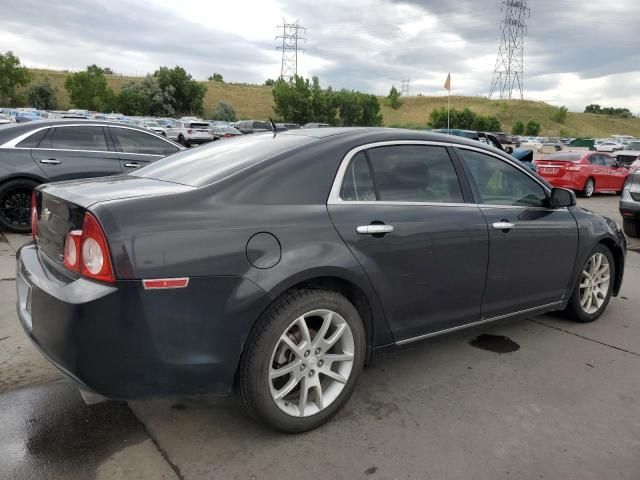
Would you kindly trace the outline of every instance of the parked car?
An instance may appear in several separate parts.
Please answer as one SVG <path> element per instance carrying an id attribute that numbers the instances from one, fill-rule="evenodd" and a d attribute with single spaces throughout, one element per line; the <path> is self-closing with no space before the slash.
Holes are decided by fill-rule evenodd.
<path id="1" fill-rule="evenodd" d="M 557 152 L 563 150 L 564 146 L 564 144 L 559 140 L 553 140 L 549 139 L 542 142 L 542 148 L 547 147 L 552 148 Z"/>
<path id="2" fill-rule="evenodd" d="M 295 123 L 277 123 L 276 126 L 277 127 L 281 129 L 291 130 L 300 129 L 301 127 L 299 124 Z"/>
<path id="3" fill-rule="evenodd" d="M 533 161 L 538 173 L 553 186 L 567 188 L 581 193 L 586 197 L 590 197 L 595 193 L 620 193 L 629 173 L 627 169 L 620 166 L 613 157 L 605 153 L 589 152 L 568 152 L 549 155 L 542 159 Z"/>
<path id="4" fill-rule="evenodd" d="M 603 142 L 595 145 L 595 150 L 598 152 L 614 152 L 620 150 L 622 150 L 624 146 L 618 143 L 612 142 Z"/>
<path id="5" fill-rule="evenodd" d="M 270 122 L 266 121 L 252 120 L 240 121 L 235 128 L 243 134 L 249 134 L 265 132 L 272 132 L 273 128 Z"/>
<path id="6" fill-rule="evenodd" d="M 630 175 L 627 182 L 624 187 L 622 192 L 619 206 L 619 210 L 623 220 L 623 228 L 625 233 L 631 237 L 640 237 L 640 170 L 636 170 L 633 174 Z"/>
<path id="7" fill-rule="evenodd" d="M 0 129 L 0 230 L 26 233 L 30 231 L 30 211 L 32 190 L 38 185 L 45 182 L 119 174 L 139 167 L 182 149 L 178 144 L 143 129 L 105 122 L 86 120 L 79 121 L 63 120 L 43 120 L 41 121 L 5 126 Z"/>
<path id="8" fill-rule="evenodd" d="M 17 313 L 26 332 L 51 361 L 84 387 L 106 397 L 124 398 L 209 392 L 228 395 L 235 386 L 248 409 L 268 425 L 287 432 L 300 432 L 322 425 L 344 405 L 365 363 L 384 349 L 507 318 L 519 318 L 559 309 L 580 322 L 598 319 L 621 286 L 626 247 L 624 235 L 611 220 L 576 207 L 574 192 L 552 187 L 505 153 L 459 137 L 393 129 L 331 128 L 247 136 L 176 154 L 125 176 L 42 185 L 36 191 L 32 212 L 35 241 L 17 252 Z"/>
<path id="9" fill-rule="evenodd" d="M 213 141 L 215 137 L 211 133 L 209 129 L 210 127 L 207 122 L 185 121 L 179 120 L 164 129 L 163 135 L 187 147 L 197 144 L 207 143 Z"/>
<path id="10" fill-rule="evenodd" d="M 242 135 L 242 132 L 241 132 L 235 128 L 231 127 L 227 127 L 213 126 L 211 130 L 214 135 L 220 138 L 231 138 Z"/>
<path id="11" fill-rule="evenodd" d="M 9 115 L 4 114 L 0 113 L 0 124 L 6 124 L 15 123 L 15 119 Z"/>
<path id="12" fill-rule="evenodd" d="M 623 149 L 619 150 L 613 154 L 617 161 L 621 164 L 630 168 L 636 161 L 640 160 L 640 142 L 629 142 Z"/>
<path id="13" fill-rule="evenodd" d="M 155 121 L 144 121 L 139 125 L 143 128 L 145 128 L 153 131 L 158 134 L 162 135 L 163 134 L 165 130 L 165 126 Z"/>

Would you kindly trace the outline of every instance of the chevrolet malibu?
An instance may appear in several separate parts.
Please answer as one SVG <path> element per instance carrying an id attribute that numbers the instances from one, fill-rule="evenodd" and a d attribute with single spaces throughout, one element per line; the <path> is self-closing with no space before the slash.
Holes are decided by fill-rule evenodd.
<path id="1" fill-rule="evenodd" d="M 268 425 L 286 432 L 300 432 L 322 425 L 347 402 L 363 366 L 382 350 L 470 327 L 557 310 L 582 323 L 598 319 L 621 286 L 626 244 L 616 223 L 576 206 L 574 192 L 553 187 L 503 152 L 460 137 L 390 129 L 323 128 L 251 135 L 179 153 L 122 176 L 42 185 L 35 190 L 32 209 L 33 241 L 18 252 L 18 316 L 27 333 L 48 359 L 85 389 L 107 397 L 125 399 L 165 395 L 238 392 L 250 413 Z"/>

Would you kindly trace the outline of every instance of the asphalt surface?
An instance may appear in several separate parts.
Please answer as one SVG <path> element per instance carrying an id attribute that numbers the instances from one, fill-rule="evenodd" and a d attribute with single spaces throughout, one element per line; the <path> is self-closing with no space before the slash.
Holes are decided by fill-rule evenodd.
<path id="1" fill-rule="evenodd" d="M 22 332 L 15 314 L 15 249 L 28 238 L 0 233 L 0 479 L 131 479 L 298 479 L 303 478 L 432 479 L 640 479 L 640 285 L 640 254 L 629 252 L 623 290 L 597 322 L 579 325 L 551 315 L 471 330 L 406 347 L 384 357 L 364 371 L 353 398 L 331 423 L 313 432 L 293 437 L 269 431 L 248 417 L 234 398 L 190 397 L 121 403 L 112 401 L 86 407 L 76 388 L 41 357 Z M 580 205 L 618 220 L 616 196 L 600 196 L 579 200 Z"/>

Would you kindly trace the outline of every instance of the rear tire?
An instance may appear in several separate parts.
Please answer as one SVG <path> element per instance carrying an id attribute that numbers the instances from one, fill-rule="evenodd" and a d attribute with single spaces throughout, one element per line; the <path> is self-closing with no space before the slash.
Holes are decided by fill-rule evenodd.
<path id="1" fill-rule="evenodd" d="M 0 185 L 0 230 L 16 233 L 29 233 L 31 230 L 31 197 L 33 189 L 39 185 L 37 181 L 26 179 L 10 180 Z"/>
<path id="2" fill-rule="evenodd" d="M 575 321 L 585 323 L 591 322 L 600 317 L 608 305 L 612 292 L 616 270 L 614 258 L 610 249 L 600 243 L 590 253 L 579 275 L 574 291 L 571 296 L 565 312 L 569 318 Z"/>
<path id="3" fill-rule="evenodd" d="M 640 221 L 635 219 L 623 219 L 623 230 L 626 235 L 630 237 L 636 238 L 640 236 Z"/>
<path id="4" fill-rule="evenodd" d="M 593 178 L 589 178 L 586 182 L 583 190 L 582 193 L 585 198 L 589 198 L 592 197 L 595 191 L 595 182 Z"/>
<path id="5" fill-rule="evenodd" d="M 339 411 L 353 393 L 356 380 L 363 367 L 366 349 L 365 333 L 362 321 L 355 307 L 343 295 L 330 290 L 305 288 L 289 292 L 271 306 L 258 321 L 246 343 L 238 371 L 237 386 L 241 397 L 250 414 L 271 427 L 284 432 L 297 433 L 313 429 L 325 423 Z"/>

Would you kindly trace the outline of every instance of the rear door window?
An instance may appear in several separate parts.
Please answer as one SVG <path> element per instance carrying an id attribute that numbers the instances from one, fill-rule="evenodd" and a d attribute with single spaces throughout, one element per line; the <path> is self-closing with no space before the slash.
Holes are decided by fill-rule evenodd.
<path id="1" fill-rule="evenodd" d="M 348 166 L 344 176 L 340 194 L 340 198 L 345 201 L 376 201 L 376 194 L 372 177 L 365 152 L 359 152 L 353 157 Z"/>
<path id="2" fill-rule="evenodd" d="M 460 203 L 464 202 L 462 191 L 456 171 L 445 147 L 421 145 L 394 145 L 374 148 L 367 151 L 370 159 L 373 172 L 373 177 L 380 201 L 443 203 Z"/>
<path id="3" fill-rule="evenodd" d="M 66 126 L 53 128 L 50 135 L 39 144 L 40 148 L 47 148 L 69 150 L 109 151 L 103 127 L 101 126 Z"/>

